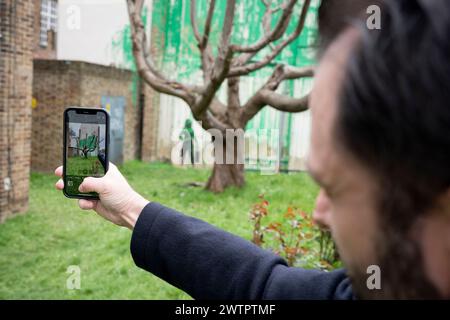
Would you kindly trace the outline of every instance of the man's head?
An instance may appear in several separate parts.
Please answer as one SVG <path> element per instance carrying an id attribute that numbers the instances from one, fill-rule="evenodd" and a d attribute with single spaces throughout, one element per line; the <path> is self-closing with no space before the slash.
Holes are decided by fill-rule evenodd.
<path id="1" fill-rule="evenodd" d="M 353 282 L 358 297 L 415 298 L 450 297 L 450 38 L 450 3 L 446 0 L 390 0 L 382 10 L 382 29 L 369 31 L 364 26 L 347 28 L 327 49 L 319 66 L 310 103 L 313 122 L 311 151 L 308 163 L 311 173 L 322 186 L 315 212 L 325 224 L 329 225 Z M 371 265 L 378 265 L 381 271 L 381 290 L 369 290 L 366 285 L 367 269 Z"/>
<path id="2" fill-rule="evenodd" d="M 322 52 L 347 26 L 350 21 L 358 17 L 362 17 L 366 15 L 367 8 L 372 5 L 380 5 L 386 0 L 322 0 L 318 10 L 319 45 Z"/>

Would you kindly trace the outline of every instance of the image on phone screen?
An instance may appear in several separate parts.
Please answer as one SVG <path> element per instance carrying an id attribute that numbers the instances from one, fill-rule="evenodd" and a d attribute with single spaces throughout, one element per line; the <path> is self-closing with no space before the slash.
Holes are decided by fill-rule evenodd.
<path id="1" fill-rule="evenodd" d="M 80 193 L 79 187 L 85 177 L 100 177 L 104 176 L 107 170 L 107 115 L 105 111 L 101 110 L 95 110 L 84 113 L 83 109 L 80 110 L 72 109 L 66 111 L 65 120 L 65 173 L 64 177 L 65 183 L 65 192 L 67 196 L 76 197 L 97 197 L 97 193 Z"/>

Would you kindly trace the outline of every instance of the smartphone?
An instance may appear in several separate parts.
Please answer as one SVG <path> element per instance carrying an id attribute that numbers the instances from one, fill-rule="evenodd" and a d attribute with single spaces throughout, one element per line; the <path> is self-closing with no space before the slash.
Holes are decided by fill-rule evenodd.
<path id="1" fill-rule="evenodd" d="M 82 193 L 78 190 L 80 185 L 85 177 L 101 177 L 105 175 L 108 169 L 109 159 L 108 155 L 109 137 L 109 115 L 107 111 L 103 109 L 93 108 L 79 108 L 69 107 L 64 112 L 64 124 L 63 171 L 64 188 L 63 192 L 66 197 L 82 199 L 99 199 L 98 194 L 94 192 L 88 193 Z"/>

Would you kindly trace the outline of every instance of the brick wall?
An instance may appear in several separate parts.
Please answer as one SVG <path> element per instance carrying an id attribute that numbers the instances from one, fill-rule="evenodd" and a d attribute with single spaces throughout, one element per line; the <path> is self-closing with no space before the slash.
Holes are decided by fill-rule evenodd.
<path id="1" fill-rule="evenodd" d="M 137 99 L 133 99 L 134 85 L 132 72 L 83 62 L 73 62 L 42 60 L 34 60 L 33 96 L 37 102 L 37 106 L 32 113 L 32 170 L 46 172 L 52 172 L 54 168 L 62 163 L 63 119 L 63 110 L 70 106 L 93 107 L 101 107 L 101 96 L 123 96 L 126 100 L 125 112 L 124 157 L 125 161 L 137 158 L 140 144 L 140 109 L 137 104 Z"/>
<path id="2" fill-rule="evenodd" d="M 124 96 L 126 100 L 124 150 L 124 161 L 141 157 L 147 161 L 155 159 L 156 149 L 156 139 L 158 119 L 157 115 L 159 102 L 159 94 L 155 94 L 149 87 L 135 81 L 131 72 L 87 63 L 50 60 L 55 58 L 55 42 L 49 39 L 50 46 L 45 49 L 39 47 L 39 23 L 40 1 L 16 0 L 0 0 L 0 222 L 13 213 L 27 211 L 28 203 L 30 162 L 33 170 L 49 172 L 62 162 L 62 112 L 68 106 L 100 107 L 101 95 Z M 36 109 L 31 109 L 31 96 L 37 99 Z M 141 99 L 132 97 L 137 92 Z M 143 111 L 139 106 L 145 107 Z"/>
<path id="3" fill-rule="evenodd" d="M 124 161 L 135 159 L 139 157 L 138 152 L 140 144 L 140 109 L 138 96 L 139 88 L 139 79 L 133 79 L 133 73 L 126 70 L 85 63 L 80 64 L 81 81 L 80 106 L 100 106 L 100 102 L 101 96 L 122 96 L 126 98 L 125 115 L 124 152 Z M 137 96 L 133 97 L 134 93 Z"/>
<path id="4" fill-rule="evenodd" d="M 62 114 L 66 107 L 79 105 L 80 101 L 79 93 L 80 89 L 81 75 L 79 70 L 80 66 L 57 61 L 52 61 L 34 60 L 33 96 L 36 100 L 36 106 L 32 112 L 32 145 L 31 166 L 32 170 L 48 172 L 62 163 L 63 120 Z"/>
<path id="5" fill-rule="evenodd" d="M 28 206 L 31 118 L 32 62 L 34 7 L 34 1 L 18 0 L 0 0 L 0 222 L 10 215 L 19 212 L 25 211 Z M 9 189 L 4 182 L 9 180 L 11 182 Z"/>

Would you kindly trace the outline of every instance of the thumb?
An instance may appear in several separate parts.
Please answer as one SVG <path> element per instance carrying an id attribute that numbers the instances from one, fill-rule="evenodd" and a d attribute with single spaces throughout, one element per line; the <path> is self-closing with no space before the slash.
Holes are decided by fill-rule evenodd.
<path id="1" fill-rule="evenodd" d="M 105 189 L 105 186 L 103 178 L 100 178 L 88 177 L 83 180 L 82 184 L 80 184 L 79 189 L 80 192 L 96 192 L 99 194 L 103 193 Z"/>

